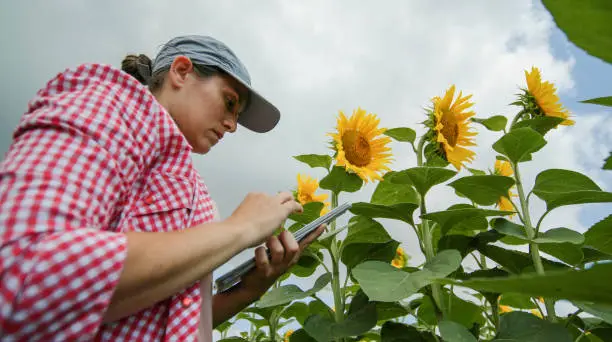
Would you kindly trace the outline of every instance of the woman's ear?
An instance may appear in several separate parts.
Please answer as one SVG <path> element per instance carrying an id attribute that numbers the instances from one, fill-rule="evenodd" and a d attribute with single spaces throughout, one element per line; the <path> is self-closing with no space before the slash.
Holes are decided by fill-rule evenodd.
<path id="1" fill-rule="evenodd" d="M 174 60 L 170 67 L 168 74 L 170 85 L 174 88 L 180 88 L 184 86 L 187 80 L 188 76 L 193 70 L 193 65 L 190 59 L 184 56 L 177 56 Z"/>

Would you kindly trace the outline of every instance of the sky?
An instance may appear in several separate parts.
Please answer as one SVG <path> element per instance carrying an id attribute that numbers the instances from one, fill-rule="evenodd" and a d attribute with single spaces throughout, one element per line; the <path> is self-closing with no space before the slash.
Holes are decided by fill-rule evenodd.
<path id="1" fill-rule="evenodd" d="M 329 153 L 327 133 L 333 132 L 339 110 L 349 115 L 358 106 L 378 115 L 384 128 L 410 127 L 423 134 L 424 108 L 433 96 L 442 96 L 451 83 L 464 93 L 472 94 L 476 116 L 482 118 L 499 114 L 512 118 L 518 108 L 508 106 L 525 84 L 524 71 L 534 66 L 540 68 L 544 79 L 556 83 L 563 104 L 572 111 L 576 125 L 555 130 L 547 136 L 548 145 L 521 167 L 526 186 L 531 186 L 537 174 L 547 168 L 564 168 L 584 173 L 606 190 L 612 189 L 612 174 L 601 171 L 604 159 L 612 149 L 612 116 L 607 108 L 577 103 L 588 98 L 612 95 L 612 67 L 575 48 L 555 26 L 551 18 L 538 1 L 521 0 L 456 2 L 390 1 L 381 2 L 329 1 L 187 1 L 180 2 L 139 0 L 128 2 L 113 0 L 104 2 L 24 0 L 0 3 L 0 39 L 3 52 L 0 56 L 0 153 L 5 154 L 11 142 L 11 133 L 34 93 L 58 72 L 81 63 L 96 62 L 118 66 L 126 53 L 144 53 L 153 58 L 159 46 L 174 36 L 185 34 L 211 35 L 227 43 L 248 67 L 254 86 L 282 111 L 281 121 L 274 131 L 261 135 L 241 128 L 206 155 L 193 155 L 195 163 L 225 219 L 250 191 L 274 192 L 295 189 L 297 172 L 321 178 L 323 169 L 311 169 L 291 157 L 308 153 Z M 612 211 L 608 204 L 559 208 L 545 219 L 544 230 L 562 226 L 583 232 Z M 423 260 L 414 232 L 406 226 L 392 221 L 382 221 L 391 236 L 401 242 L 416 265 Z M 475 126 L 479 133 L 476 139 L 477 158 L 470 167 L 491 169 L 496 156 L 490 147 L 500 136 Z M 450 188 L 442 185 L 433 189 L 427 199 L 429 211 L 443 210 L 457 200 Z M 394 171 L 416 166 L 416 156 L 406 144 L 393 143 Z M 370 184 L 358 193 L 342 196 L 340 201 L 368 201 L 374 186 Z M 252 255 L 248 249 L 216 271 L 215 277 Z M 532 211 L 538 218 L 545 207 L 540 201 L 532 201 Z M 297 279 L 303 288 L 308 288 L 314 279 Z"/>

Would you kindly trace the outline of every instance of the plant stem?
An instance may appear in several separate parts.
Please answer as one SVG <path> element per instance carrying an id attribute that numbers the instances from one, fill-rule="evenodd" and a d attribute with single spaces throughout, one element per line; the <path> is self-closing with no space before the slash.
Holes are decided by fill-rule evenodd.
<path id="1" fill-rule="evenodd" d="M 421 225 L 421 234 L 425 255 L 427 261 L 431 260 L 435 255 L 432 238 L 432 233 L 430 229 L 428 220 L 422 218 Z M 438 320 L 442 320 L 444 313 L 444 305 L 441 296 L 441 288 L 440 284 L 435 283 L 431 285 L 432 291 L 432 295 L 434 302 L 434 306 L 438 308 L 441 312 L 441 315 L 437 315 Z M 419 167 L 423 166 L 424 147 L 426 140 L 425 136 L 422 136 L 418 143 L 417 158 L 417 164 Z M 420 210 L 421 216 L 425 215 L 427 213 L 426 206 L 425 197 L 421 196 Z"/>
<path id="2" fill-rule="evenodd" d="M 533 227 L 531 222 L 528 204 L 526 200 L 522 182 L 517 164 L 511 161 L 511 165 L 515 175 L 516 184 L 519 196 L 527 237 L 531 241 L 536 237 L 536 232 Z M 541 275 L 545 274 L 539 250 L 538 243 L 530 242 L 529 247 L 530 247 L 530 251 L 536 272 Z M 550 321 L 555 322 L 556 318 L 554 306 L 554 302 L 544 299 L 547 312 L 547 316 Z"/>
<path id="3" fill-rule="evenodd" d="M 340 254 L 336 238 L 334 235 L 331 242 L 330 251 L 332 262 L 332 276 L 331 283 L 334 300 L 334 308 L 335 320 L 337 323 L 343 321 L 344 317 L 344 299 L 343 301 L 344 294 L 342 289 L 340 286 L 340 276 L 339 272 Z M 332 210 L 338 206 L 338 193 L 332 192 Z M 335 219 L 331 224 L 332 231 L 335 231 L 336 227 Z M 341 342 L 344 339 L 340 339 Z"/>

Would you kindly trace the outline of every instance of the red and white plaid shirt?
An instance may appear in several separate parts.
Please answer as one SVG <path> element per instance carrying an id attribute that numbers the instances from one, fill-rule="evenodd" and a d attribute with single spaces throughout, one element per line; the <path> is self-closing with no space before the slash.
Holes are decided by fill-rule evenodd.
<path id="1" fill-rule="evenodd" d="M 197 340 L 199 330 L 204 340 L 212 340 L 210 311 L 211 276 L 139 313 L 110 324 L 102 324 L 102 319 L 121 274 L 127 251 L 125 233 L 131 231 L 161 232 L 181 229 L 213 220 L 214 204 L 192 163 L 190 146 L 172 119 L 146 88 L 122 71 L 106 65 L 86 64 L 59 74 L 37 93 L 15 131 L 13 142 L 0 167 L 0 338 L 11 340 L 65 341 L 70 340 L 188 341 Z M 200 282 L 205 293 L 201 295 Z"/>

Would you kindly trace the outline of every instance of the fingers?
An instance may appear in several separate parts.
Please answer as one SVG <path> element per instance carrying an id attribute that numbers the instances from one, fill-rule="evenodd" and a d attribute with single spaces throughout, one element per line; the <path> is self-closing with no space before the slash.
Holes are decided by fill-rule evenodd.
<path id="1" fill-rule="evenodd" d="M 284 261 L 286 252 L 278 238 L 275 236 L 271 236 L 268 240 L 267 245 L 270 252 L 271 257 L 270 260 L 273 265 L 277 265 L 283 262 Z"/>
<path id="2" fill-rule="evenodd" d="M 303 249 L 310 244 L 315 240 L 324 232 L 327 227 L 327 225 L 323 224 L 309 234 L 302 240 L 300 244 L 300 248 Z"/>
<path id="3" fill-rule="evenodd" d="M 261 246 L 255 249 L 255 263 L 257 268 L 263 270 L 265 275 L 269 273 L 270 263 L 269 259 L 267 255 L 266 250 L 263 246 Z"/>
<path id="4" fill-rule="evenodd" d="M 297 256 L 300 251 L 300 247 L 294 237 L 291 233 L 287 231 L 283 231 L 279 236 L 280 241 L 281 241 L 285 251 L 285 260 L 292 266 L 297 260 Z"/>
<path id="5" fill-rule="evenodd" d="M 279 192 L 276 196 L 280 201 L 281 204 L 285 204 L 284 203 L 289 201 L 294 200 L 293 194 L 285 191 L 286 192 Z"/>

